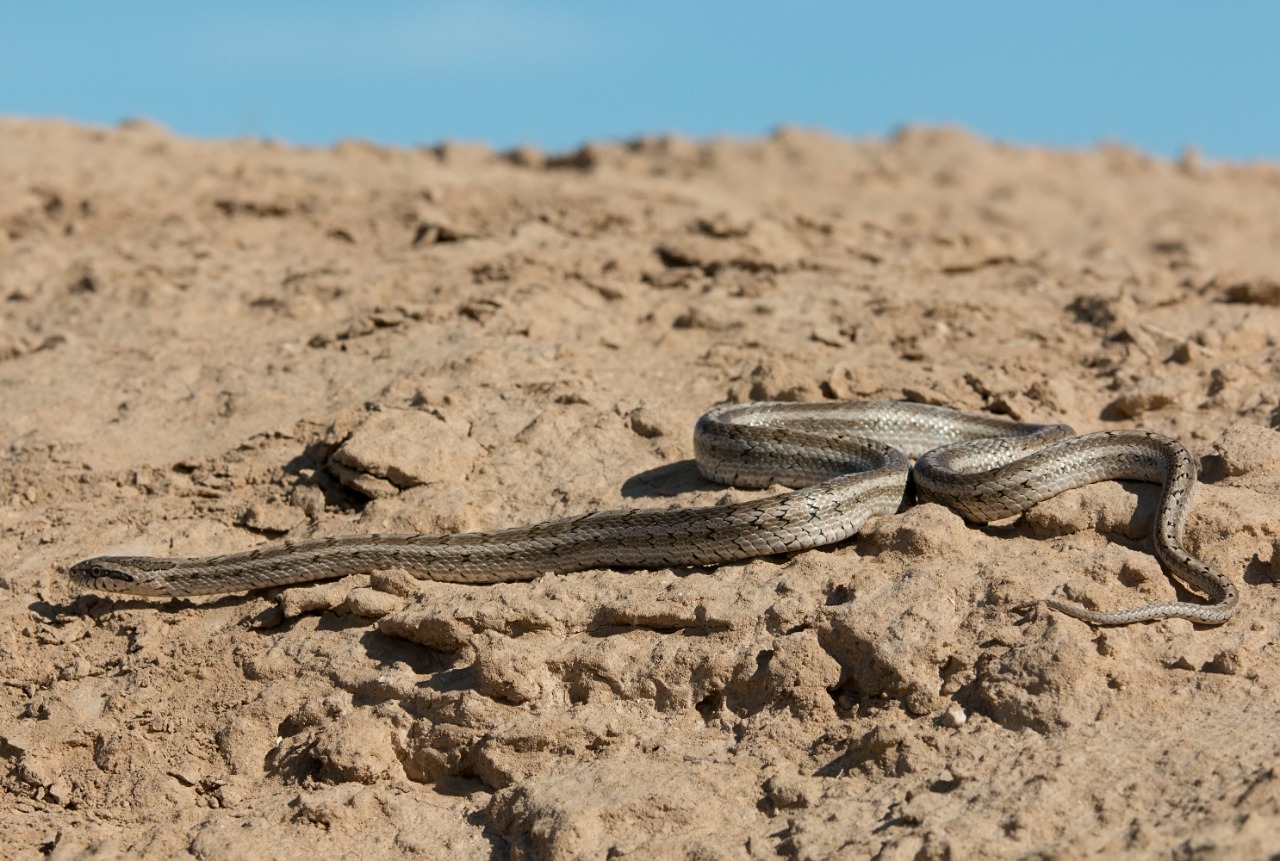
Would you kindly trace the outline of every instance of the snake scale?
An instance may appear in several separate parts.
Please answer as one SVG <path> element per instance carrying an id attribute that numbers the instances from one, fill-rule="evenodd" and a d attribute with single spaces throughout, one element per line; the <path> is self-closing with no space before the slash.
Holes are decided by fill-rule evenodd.
<path id="1" fill-rule="evenodd" d="M 744 488 L 791 487 L 793 491 L 751 501 L 706 507 L 608 511 L 496 531 L 437 535 L 357 535 L 305 540 L 207 558 L 97 557 L 70 567 L 73 579 L 95 590 L 155 596 L 186 596 L 266 588 L 382 569 L 404 569 L 423 579 L 473 584 L 528 580 L 545 573 L 607 568 L 646 569 L 715 564 L 818 547 L 853 537 L 870 516 L 894 514 L 915 499 L 941 503 L 977 525 L 1012 516 L 1067 490 L 1103 480 L 1134 480 L 1162 485 L 1152 534 L 1155 556 L 1175 578 L 1208 598 L 1209 604 L 1170 600 L 1107 613 L 1052 599 L 1043 604 L 1094 625 L 1113 625 L 1175 617 L 1203 624 L 1221 624 L 1233 615 L 1239 594 L 1230 580 L 1189 553 L 1182 545 L 1183 530 L 1196 482 L 1196 469 L 1188 450 L 1177 441 L 1147 431 L 1123 430 L 1077 435 L 1068 425 L 1023 423 L 939 406 L 902 402 L 755 403 L 716 407 L 698 419 L 694 435 L 697 466 L 707 479 Z"/>

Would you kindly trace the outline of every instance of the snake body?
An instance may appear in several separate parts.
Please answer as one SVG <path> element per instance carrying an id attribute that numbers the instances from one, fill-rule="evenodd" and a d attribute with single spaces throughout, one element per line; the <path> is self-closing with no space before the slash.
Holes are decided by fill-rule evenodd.
<path id="1" fill-rule="evenodd" d="M 1024 423 L 932 405 L 900 402 L 754 403 L 717 407 L 700 418 L 693 433 L 698 468 L 709 480 L 745 488 L 792 487 L 793 491 L 752 501 L 705 507 L 600 512 L 497 531 L 435 535 L 355 535 L 288 542 L 245 552 L 204 558 L 100 557 L 78 563 L 69 569 L 73 579 L 96 590 L 156 596 L 186 596 L 266 588 L 383 569 L 404 569 L 423 579 L 473 584 L 528 580 L 545 573 L 607 568 L 657 568 L 699 566 L 804 550 L 849 539 L 870 516 L 892 514 L 910 504 L 910 477 L 918 500 L 939 502 L 979 525 L 1014 515 L 1066 490 L 1104 480 L 1133 480 L 1161 484 L 1162 492 L 1152 534 L 1156 557 L 1180 582 L 1208 596 L 1209 604 L 1171 600 L 1108 613 L 1054 600 L 1043 601 L 1048 606 L 1097 626 L 1178 617 L 1209 625 L 1224 622 L 1233 614 L 1239 595 L 1230 580 L 1189 553 L 1182 545 L 1183 528 L 1197 479 L 1191 454 L 1177 441 L 1146 431 L 1108 431 L 1078 436 L 1069 426 Z"/>

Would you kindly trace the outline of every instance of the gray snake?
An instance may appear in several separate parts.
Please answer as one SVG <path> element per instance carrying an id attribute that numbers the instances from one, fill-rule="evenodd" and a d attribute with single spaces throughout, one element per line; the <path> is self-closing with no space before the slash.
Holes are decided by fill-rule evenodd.
<path id="1" fill-rule="evenodd" d="M 1077 436 L 1069 426 L 1030 424 L 924 404 L 898 402 L 756 403 L 717 407 L 700 418 L 693 433 L 698 468 L 709 480 L 745 488 L 792 487 L 793 491 L 751 501 L 706 507 L 608 511 L 496 531 L 437 535 L 354 535 L 288 542 L 234 554 L 202 558 L 98 557 L 75 564 L 68 573 L 78 582 L 96 590 L 154 596 L 187 596 L 273 587 L 383 569 L 404 569 L 423 579 L 473 584 L 528 580 L 545 573 L 607 568 L 642 569 L 702 566 L 813 548 L 852 538 L 871 515 L 891 515 L 910 503 L 911 485 L 918 500 L 941 503 L 979 525 L 1015 515 L 1066 490 L 1105 480 L 1135 480 L 1162 485 L 1161 497 L 1152 532 L 1155 556 L 1176 579 L 1209 597 L 1208 604 L 1169 600 L 1108 613 L 1050 599 L 1044 605 L 1098 626 L 1177 617 L 1204 624 L 1221 624 L 1233 615 L 1239 594 L 1230 580 L 1189 553 L 1182 545 L 1183 529 L 1197 478 L 1190 452 L 1177 441 L 1147 431 L 1117 430 Z"/>

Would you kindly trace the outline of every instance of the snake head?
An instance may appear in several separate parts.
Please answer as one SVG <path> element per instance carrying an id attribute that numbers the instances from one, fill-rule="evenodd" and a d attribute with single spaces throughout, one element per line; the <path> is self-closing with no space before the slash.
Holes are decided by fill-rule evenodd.
<path id="1" fill-rule="evenodd" d="M 67 571 L 71 578 L 85 587 L 98 591 L 144 595 L 167 595 L 167 591 L 155 584 L 149 576 L 149 569 L 143 562 L 162 562 L 167 560 L 146 560 L 129 557 L 96 557 L 75 564 Z"/>

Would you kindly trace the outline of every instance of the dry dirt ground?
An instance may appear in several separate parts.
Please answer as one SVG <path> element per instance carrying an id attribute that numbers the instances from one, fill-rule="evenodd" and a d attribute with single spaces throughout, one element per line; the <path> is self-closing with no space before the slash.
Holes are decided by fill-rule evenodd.
<path id="1" fill-rule="evenodd" d="M 5 119 L 0 122 L 0 479 L 1 855 L 18 858 L 681 858 L 1264 857 L 1280 852 L 1280 167 L 1155 161 L 1118 146 L 1071 153 L 1009 147 L 946 130 L 908 130 L 887 141 L 848 141 L 793 130 L 755 141 L 642 140 L 556 156 L 449 145 L 409 152 L 352 142 L 323 150 L 179 139 L 145 122 L 107 129 Z M 861 537 L 832 549 L 695 571 L 588 572 L 485 587 L 419 582 L 397 571 L 257 594 L 163 601 L 83 593 L 64 574 L 71 562 L 108 552 L 206 556 L 289 538 L 363 532 L 447 532 L 501 527 L 603 508 L 709 504 L 750 495 L 709 485 L 691 467 L 690 427 L 704 408 L 729 399 L 910 399 L 1094 429 L 1138 426 L 1180 438 L 1198 459 L 1203 481 L 1187 530 L 1188 547 L 1240 584 L 1240 612 L 1220 628 L 1174 620 L 1102 630 L 1052 612 L 1018 615 L 1016 603 L 1053 595 L 1108 609 L 1188 595 L 1161 571 L 1144 540 L 1157 489 L 1109 482 L 1066 493 L 1009 524 L 977 529 L 934 505 L 871 521 Z"/>

